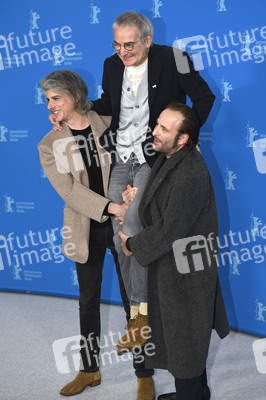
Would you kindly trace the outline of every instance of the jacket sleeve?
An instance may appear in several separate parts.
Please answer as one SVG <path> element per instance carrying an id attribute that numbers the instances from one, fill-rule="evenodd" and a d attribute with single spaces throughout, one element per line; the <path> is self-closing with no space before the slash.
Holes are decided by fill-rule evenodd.
<path id="1" fill-rule="evenodd" d="M 168 185 L 172 186 L 169 197 L 167 197 L 167 204 L 160 217 L 150 225 L 146 227 L 137 235 L 130 238 L 129 242 L 130 248 L 134 256 L 142 266 L 147 266 L 151 264 L 173 250 L 173 244 L 175 240 L 182 239 L 187 236 L 195 224 L 205 204 L 209 191 L 209 187 L 205 179 L 204 181 L 193 173 L 183 175 L 181 179 L 179 175 L 175 175 Z M 152 201 L 158 201 L 155 197 Z"/>
<path id="2" fill-rule="evenodd" d="M 213 94 L 205 80 L 200 76 L 199 72 L 195 70 L 192 62 L 189 56 L 186 52 L 182 52 L 177 49 L 173 49 L 174 53 L 175 62 L 177 70 L 179 82 L 183 90 L 189 97 L 193 105 L 192 107 L 196 114 L 201 127 L 205 123 L 212 108 L 215 98 L 214 94 Z"/>
<path id="3" fill-rule="evenodd" d="M 93 110 L 97 112 L 100 115 L 112 115 L 112 105 L 109 91 L 108 80 L 108 59 L 106 59 L 104 63 L 104 68 L 102 82 L 102 88 L 103 92 L 100 99 L 98 99 L 94 101 L 92 101 L 93 105 Z"/>
<path id="4" fill-rule="evenodd" d="M 61 171 L 65 170 L 65 173 L 60 173 L 56 164 L 52 149 L 47 145 L 40 143 L 38 146 L 41 164 L 47 177 L 54 188 L 67 205 L 76 211 L 86 216 L 99 222 L 103 222 L 107 219 L 103 215 L 103 211 L 110 200 L 98 194 L 91 190 L 86 186 L 77 181 L 70 172 L 66 171 L 64 164 L 60 165 L 60 169 Z M 57 160 L 58 165 L 59 160 Z"/>

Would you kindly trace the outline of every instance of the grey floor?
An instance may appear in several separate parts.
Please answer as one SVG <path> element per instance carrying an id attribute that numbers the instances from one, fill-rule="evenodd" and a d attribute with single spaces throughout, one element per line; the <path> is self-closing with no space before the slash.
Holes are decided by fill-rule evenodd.
<path id="1" fill-rule="evenodd" d="M 76 375 L 74 361 L 78 359 L 78 352 L 73 342 L 68 356 L 66 343 L 71 342 L 69 338 L 79 335 L 78 300 L 24 294 L 0 293 L 0 321 L 1 331 L 0 344 L 0 400 L 53 400 L 65 398 L 59 394 L 60 388 Z M 257 371 L 252 348 L 252 343 L 259 338 L 239 333 L 231 332 L 229 336 L 222 341 L 213 333 L 207 367 L 209 382 L 212 392 L 211 400 L 266 400 L 266 374 L 261 374 Z M 103 400 L 109 399 L 116 400 L 136 400 L 137 381 L 132 368 L 132 362 L 128 357 L 116 358 L 113 344 L 119 336 L 119 332 L 123 332 L 125 321 L 123 307 L 103 304 L 101 308 L 103 341 L 102 346 L 102 384 L 94 388 L 86 388 L 83 393 L 74 398 L 78 400 L 92 399 Z M 157 395 L 174 390 L 173 377 L 166 371 L 157 370 L 154 377 Z M 58 353 L 55 360 L 53 349 L 53 344 Z M 63 368 L 70 369 L 70 373 L 63 373 Z M 66 339 L 60 342 L 55 342 L 60 339 Z"/>

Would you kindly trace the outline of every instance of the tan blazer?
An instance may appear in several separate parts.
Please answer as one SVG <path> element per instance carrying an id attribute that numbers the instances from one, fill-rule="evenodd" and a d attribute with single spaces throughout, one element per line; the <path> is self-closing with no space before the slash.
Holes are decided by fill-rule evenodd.
<path id="1" fill-rule="evenodd" d="M 98 142 L 99 138 L 110 124 L 110 117 L 99 116 L 95 111 L 89 111 L 88 116 L 91 126 L 100 161 L 102 173 L 104 192 L 106 198 L 90 190 L 89 179 L 82 157 L 71 131 L 65 123 L 61 132 L 51 130 L 41 141 L 38 146 L 41 164 L 47 177 L 54 188 L 65 202 L 64 215 L 64 224 L 62 232 L 63 236 L 62 250 L 65 256 L 72 260 L 83 264 L 87 261 L 89 253 L 89 244 L 90 222 L 91 218 L 99 222 L 104 222 L 108 217 L 103 216 L 104 209 L 110 200 L 107 197 L 110 168 L 110 154 L 101 147 Z"/>

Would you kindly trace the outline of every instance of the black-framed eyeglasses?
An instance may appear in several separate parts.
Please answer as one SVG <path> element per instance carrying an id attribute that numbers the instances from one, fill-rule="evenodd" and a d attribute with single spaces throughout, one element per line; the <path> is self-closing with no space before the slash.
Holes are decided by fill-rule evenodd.
<path id="1" fill-rule="evenodd" d="M 122 45 L 114 41 L 112 44 L 113 49 L 116 51 L 120 51 L 122 46 L 126 51 L 132 51 L 134 48 L 136 43 L 140 41 L 140 39 L 136 40 L 138 41 L 131 42 L 127 42 L 123 44 Z"/>

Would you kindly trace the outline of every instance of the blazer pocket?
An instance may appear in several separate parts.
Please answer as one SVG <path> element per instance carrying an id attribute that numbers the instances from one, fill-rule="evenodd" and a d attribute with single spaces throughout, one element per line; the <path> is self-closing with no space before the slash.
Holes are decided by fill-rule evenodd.
<path id="1" fill-rule="evenodd" d="M 81 215 L 73 209 L 66 207 L 64 210 L 64 222 L 62 234 L 62 250 L 65 256 L 70 259 L 82 263 L 86 263 L 88 256 L 88 246 L 83 232 L 81 220 Z"/>

